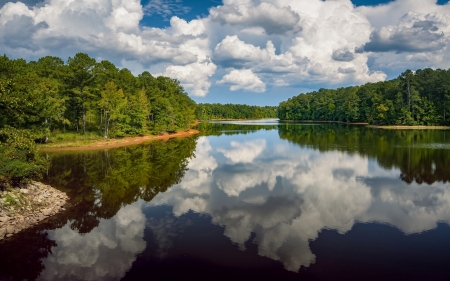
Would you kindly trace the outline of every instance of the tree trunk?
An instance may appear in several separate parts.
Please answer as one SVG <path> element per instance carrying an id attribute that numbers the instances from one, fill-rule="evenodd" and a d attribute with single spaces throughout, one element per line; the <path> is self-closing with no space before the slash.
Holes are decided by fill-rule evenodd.
<path id="1" fill-rule="evenodd" d="M 408 106 L 408 111 L 411 112 L 411 95 L 410 86 L 410 82 L 411 81 L 407 80 L 407 90 Z"/>
<path id="2" fill-rule="evenodd" d="M 105 125 L 104 138 L 108 138 L 108 134 L 109 120 L 107 117 L 107 114 L 105 114 Z"/>
<path id="3" fill-rule="evenodd" d="M 85 98 L 84 88 L 83 86 L 80 88 L 82 100 L 82 124 L 83 134 L 85 134 L 86 130 L 86 115 Z"/>
<path id="4" fill-rule="evenodd" d="M 72 92 L 72 101 L 73 117 L 73 127 L 74 131 L 77 131 L 77 121 L 76 114 L 77 112 L 76 107 L 76 103 L 74 94 Z"/>

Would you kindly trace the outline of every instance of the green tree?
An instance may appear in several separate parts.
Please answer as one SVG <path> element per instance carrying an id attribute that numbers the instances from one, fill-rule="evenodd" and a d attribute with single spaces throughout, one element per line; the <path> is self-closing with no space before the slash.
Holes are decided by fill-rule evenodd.
<path id="1" fill-rule="evenodd" d="M 118 89 L 114 82 L 109 82 L 105 84 L 105 90 L 100 93 L 102 97 L 99 104 L 103 111 L 105 123 L 104 126 L 104 138 L 108 138 L 110 130 L 111 123 L 123 117 L 122 110 L 126 107 L 127 101 L 124 96 L 122 89 Z"/>
<path id="2" fill-rule="evenodd" d="M 68 67 L 70 71 L 67 78 L 72 94 L 73 125 L 75 130 L 78 130 L 78 110 L 81 110 L 82 120 L 82 132 L 86 133 L 86 112 L 88 105 L 90 107 L 93 96 L 92 89 L 95 84 L 95 75 L 94 68 L 96 65 L 95 59 L 90 57 L 84 53 L 77 53 L 73 58 L 69 56 L 68 63 Z"/>

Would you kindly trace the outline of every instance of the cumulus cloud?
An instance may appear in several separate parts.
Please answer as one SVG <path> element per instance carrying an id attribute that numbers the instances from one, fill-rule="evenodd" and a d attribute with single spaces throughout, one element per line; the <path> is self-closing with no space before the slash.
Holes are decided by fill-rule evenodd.
<path id="1" fill-rule="evenodd" d="M 317 0 L 227 0 L 221 5 L 211 8 L 209 14 L 188 22 L 180 18 L 188 9 L 181 1 L 151 0 L 143 6 L 139 0 L 122 1 L 110 0 L 56 0 L 30 1 L 0 2 L 0 49 L 9 56 L 36 59 L 44 55 L 72 56 L 77 52 L 86 52 L 95 57 L 110 60 L 119 65 L 123 62 L 136 74 L 144 69 L 149 70 L 155 75 L 166 75 L 179 80 L 192 96 L 206 96 L 214 83 L 229 83 L 232 90 L 264 92 L 268 87 L 303 86 L 330 86 L 381 81 L 387 78 L 385 71 L 395 69 L 433 67 L 448 68 L 450 64 L 449 38 L 450 30 L 450 5 L 437 5 L 435 0 L 396 0 L 383 5 L 355 7 L 350 0 L 325 1 Z M 154 28 L 139 25 L 144 16 L 157 15 L 171 21 L 168 28 Z M 221 79 L 218 73 L 229 73 Z M 244 76 L 239 80 L 237 74 Z"/>
<path id="2" fill-rule="evenodd" d="M 343 49 L 340 49 L 333 51 L 332 58 L 337 61 L 341 61 L 348 62 L 352 61 L 354 58 L 354 54 L 351 52 L 347 50 Z"/>
<path id="3" fill-rule="evenodd" d="M 264 92 L 266 88 L 265 83 L 261 81 L 259 77 L 254 74 L 251 69 L 245 69 L 243 70 L 233 70 L 229 73 L 224 76 L 218 83 L 221 84 L 231 84 L 230 91 L 245 90 L 255 92 Z"/>
<path id="4" fill-rule="evenodd" d="M 288 6 L 281 7 L 268 2 L 263 2 L 258 5 L 252 6 L 247 5 L 238 1 L 224 1 L 225 5 L 214 8 L 210 12 L 212 21 L 218 21 L 223 24 L 238 25 L 249 27 L 262 27 L 267 34 L 283 34 L 289 31 L 300 31 L 301 29 L 297 25 L 300 19 L 299 15 Z"/>
<path id="5" fill-rule="evenodd" d="M 413 22 L 410 20 L 399 23 L 401 24 L 394 27 L 383 27 L 372 32 L 370 37 L 370 41 L 363 46 L 363 51 L 374 52 L 395 52 L 399 53 L 404 52 L 428 52 L 442 50 L 446 45 L 447 41 L 445 38 L 444 33 L 440 33 L 436 23 L 432 21 L 419 21 Z"/>

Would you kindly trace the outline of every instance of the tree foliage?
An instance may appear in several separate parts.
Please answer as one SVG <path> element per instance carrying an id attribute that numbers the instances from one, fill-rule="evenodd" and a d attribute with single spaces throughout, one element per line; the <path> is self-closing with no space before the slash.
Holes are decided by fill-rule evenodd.
<path id="1" fill-rule="evenodd" d="M 190 99 L 178 81 L 167 77 L 153 77 L 149 72 L 144 72 L 136 77 L 127 69 L 119 69 L 111 62 L 104 60 L 99 62 L 83 53 L 78 53 L 68 59 L 67 63 L 56 57 L 44 57 L 36 61 L 27 62 L 22 59 L 12 60 L 5 56 L 0 57 L 0 128 L 8 125 L 22 129 L 48 129 L 47 133 L 56 130 L 60 131 L 73 130 L 79 133 L 96 132 L 100 135 L 104 134 L 106 129 L 108 138 L 129 135 L 142 135 L 148 132 L 158 133 L 163 132 L 172 132 L 188 129 L 195 118 L 196 103 Z"/>
<path id="2" fill-rule="evenodd" d="M 196 114 L 197 118 L 201 120 L 224 119 L 252 119 L 273 118 L 277 117 L 277 106 L 266 106 L 262 107 L 258 106 L 253 106 L 241 104 L 216 104 L 198 104 L 197 107 Z"/>
<path id="3" fill-rule="evenodd" d="M 435 70 L 427 69 L 414 71 L 408 70 L 404 72 L 396 79 L 384 82 L 374 83 L 368 83 L 362 86 L 341 88 L 335 90 L 325 89 L 297 96 L 280 103 L 278 110 L 278 117 L 283 120 L 341 121 L 346 122 L 366 122 L 376 125 L 450 125 L 448 113 L 450 109 L 450 70 L 439 69 Z"/>
<path id="4" fill-rule="evenodd" d="M 30 130 L 18 130 L 8 126 L 0 130 L 0 188 L 4 188 L 10 186 L 17 186 L 31 178 L 39 176 L 41 172 L 46 168 L 47 161 L 38 154 L 36 149 L 35 136 Z"/>

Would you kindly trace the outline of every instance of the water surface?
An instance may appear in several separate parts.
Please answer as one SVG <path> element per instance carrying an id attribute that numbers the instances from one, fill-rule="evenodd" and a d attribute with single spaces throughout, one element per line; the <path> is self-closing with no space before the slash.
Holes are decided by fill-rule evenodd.
<path id="1" fill-rule="evenodd" d="M 1 276 L 6 280 L 242 280 L 252 278 L 286 280 L 450 280 L 450 240 L 450 170 L 450 131 L 385 131 L 356 126 L 321 124 L 282 124 L 268 120 L 261 122 L 221 122 L 201 124 L 202 135 L 186 139 L 177 139 L 103 151 L 63 152 L 50 154 L 52 165 L 43 181 L 69 194 L 73 206 L 64 213 L 0 245 Z"/>

